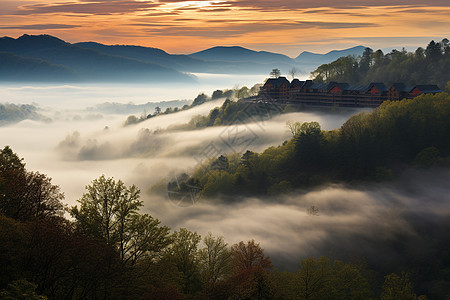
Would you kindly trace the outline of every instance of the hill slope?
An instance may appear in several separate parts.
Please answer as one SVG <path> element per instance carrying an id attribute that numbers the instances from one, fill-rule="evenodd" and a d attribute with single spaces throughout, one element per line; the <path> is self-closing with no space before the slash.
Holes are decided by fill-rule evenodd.
<path id="1" fill-rule="evenodd" d="M 263 51 L 256 51 L 245 48 L 238 46 L 226 47 L 222 46 L 218 46 L 191 54 L 190 57 L 201 58 L 199 59 L 214 61 L 223 61 L 232 62 L 243 61 L 264 63 L 271 62 L 294 63 L 296 62 L 294 60 L 285 55 Z"/>
<path id="2" fill-rule="evenodd" d="M 0 80 L 3 81 L 60 81 L 63 79 L 69 79 L 73 81 L 79 80 L 79 78 L 73 70 L 65 66 L 52 64 L 50 62 L 40 59 L 23 57 L 9 52 L 0 52 Z"/>
<path id="3" fill-rule="evenodd" d="M 359 55 L 364 50 L 363 46 L 342 50 L 335 50 L 323 55 L 308 52 L 304 52 L 295 59 L 281 54 L 264 51 L 256 51 L 237 46 L 229 47 L 220 46 L 207 49 L 188 55 L 174 55 L 157 48 L 123 45 L 106 45 L 94 42 L 86 42 L 71 44 L 51 35 L 30 35 L 26 34 L 16 39 L 8 37 L 0 38 L 0 52 L 7 52 L 27 59 L 40 59 L 51 65 L 58 65 L 65 68 L 67 74 L 60 73 L 56 78 L 61 81 L 73 81 L 75 76 L 78 80 L 93 81 L 174 82 L 194 82 L 193 77 L 182 72 L 197 73 L 230 74 L 268 74 L 272 69 L 277 68 L 281 70 L 282 74 L 287 74 L 294 66 L 299 74 L 308 74 L 322 64 L 331 62 L 342 56 L 353 55 Z M 47 80 L 48 75 L 39 76 L 34 71 L 24 76 L 15 76 L 20 80 Z M 5 76 L 14 77 L 12 71 L 9 75 L 5 68 Z M 46 71 L 42 64 L 42 73 Z M 36 71 L 36 66 L 31 68 Z"/>
<path id="4" fill-rule="evenodd" d="M 145 62 L 155 63 L 163 66 L 186 72 L 201 73 L 228 74 L 265 74 L 274 68 L 279 68 L 286 73 L 291 67 L 298 65 L 294 60 L 284 55 L 262 51 L 258 52 L 240 47 L 216 47 L 208 49 L 189 55 L 178 55 L 170 54 L 160 49 L 156 48 L 136 46 L 118 45 L 108 45 L 92 42 L 76 43 L 75 45 L 87 49 L 95 50 L 110 55 L 116 55 L 128 58 L 135 59 Z"/>
<path id="5" fill-rule="evenodd" d="M 361 46 L 354 47 L 342 50 L 334 50 L 329 52 L 325 54 L 319 54 L 305 51 L 295 58 L 295 61 L 301 65 L 302 65 L 305 71 L 311 72 L 316 69 L 319 65 L 330 63 L 336 60 L 341 57 L 345 57 L 350 55 L 353 56 L 357 56 L 361 55 L 366 47 Z"/>
<path id="6" fill-rule="evenodd" d="M 320 64 L 332 62 L 341 57 L 346 57 L 344 56 L 352 55 L 356 56 L 361 55 L 366 47 L 361 46 L 354 47 L 342 50 L 334 50 L 329 52 L 325 54 L 318 54 L 310 52 L 305 51 L 295 58 L 296 61 L 303 63 L 313 63 Z"/>
<path id="7" fill-rule="evenodd" d="M 140 60 L 140 61 L 153 63 L 178 70 L 189 71 L 196 67 L 202 67 L 207 63 L 198 59 L 192 58 L 186 55 L 174 55 L 157 48 L 137 46 L 125 45 L 106 45 L 94 42 L 82 42 L 73 44 L 74 45 L 82 48 L 94 50 L 110 55 L 120 56 L 133 59 Z"/>
<path id="8" fill-rule="evenodd" d="M 59 39 L 48 35 L 42 35 L 36 36 L 24 35 L 16 39 L 5 37 L 0 39 L 0 52 L 9 52 L 24 57 L 44 60 L 50 63 L 65 66 L 73 70 L 81 80 L 100 81 L 164 81 L 182 81 L 193 82 L 192 78 L 178 71 L 152 63 L 137 60 L 103 53 L 95 50 L 82 48 Z M 61 78 L 61 80 L 71 80 L 71 78 Z"/>

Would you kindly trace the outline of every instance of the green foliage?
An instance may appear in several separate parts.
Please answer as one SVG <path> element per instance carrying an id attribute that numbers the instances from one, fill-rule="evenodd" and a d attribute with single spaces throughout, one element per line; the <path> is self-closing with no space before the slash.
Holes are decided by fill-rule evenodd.
<path id="1" fill-rule="evenodd" d="M 214 238 L 210 232 L 208 235 L 203 238 L 203 242 L 205 247 L 199 250 L 198 255 L 200 270 L 201 275 L 203 283 L 208 286 L 211 286 L 215 284 L 219 281 L 223 280 L 229 277 L 232 271 L 232 267 L 231 254 L 223 238 L 223 237 Z"/>
<path id="2" fill-rule="evenodd" d="M 122 262 L 133 264 L 144 257 L 154 258 L 158 256 L 162 250 L 170 244 L 169 233 L 169 228 L 165 226 L 160 226 L 160 221 L 146 214 L 139 214 L 139 210 L 143 203 L 139 199 L 140 190 L 134 185 L 126 187 L 122 181 L 116 181 L 112 178 L 107 178 L 103 175 L 97 179 L 93 180 L 91 185 L 86 186 L 87 191 L 78 202 L 80 203 L 80 207 L 76 206 L 71 209 L 71 215 L 75 218 L 80 229 L 96 238 L 103 240 L 108 245 L 117 246 Z"/>
<path id="3" fill-rule="evenodd" d="M 367 84 L 371 82 L 383 82 L 390 85 L 396 82 L 403 82 L 408 85 L 423 84 L 438 84 L 442 89 L 449 79 L 448 69 L 450 68 L 450 52 L 447 38 L 438 43 L 431 41 L 425 49 L 419 48 L 413 53 L 409 53 L 403 49 L 402 51 L 394 50 L 385 55 L 381 50 L 374 51 L 367 47 L 361 57 L 342 57 L 332 63 L 320 65 L 315 71 L 311 72 L 311 77 L 318 82 L 328 82 L 332 81 L 343 82 L 347 82 L 353 84 Z"/>
<path id="4" fill-rule="evenodd" d="M 338 81 L 337 78 L 342 82 L 354 82 L 357 78 L 357 73 L 359 69 L 357 61 L 354 57 L 349 56 L 347 57 L 342 57 L 333 62 L 329 64 L 323 64 L 316 69 L 315 71 L 311 72 L 311 77 L 313 77 L 315 81 L 320 82 Z"/>
<path id="5" fill-rule="evenodd" d="M 200 291 L 202 287 L 200 274 L 199 263 L 197 253 L 198 245 L 201 239 L 201 236 L 184 228 L 182 228 L 172 234 L 173 241 L 167 251 L 166 258 L 173 262 L 183 277 L 183 281 L 182 284 L 184 292 L 188 294 L 194 294 Z"/>
<path id="6" fill-rule="evenodd" d="M 328 298 L 327 295 L 332 290 L 331 283 L 331 278 L 332 268 L 329 258 L 322 257 L 317 260 L 313 258 L 308 258 L 301 261 L 301 268 L 297 271 L 296 276 L 296 285 L 297 293 L 301 298 L 306 299 L 315 299 Z"/>
<path id="7" fill-rule="evenodd" d="M 288 127 L 289 131 L 292 135 L 294 137 L 300 135 L 300 132 L 302 123 L 298 122 L 294 122 L 290 120 L 286 122 L 286 126 Z"/>
<path id="8" fill-rule="evenodd" d="M 194 100 L 192 104 L 192 106 L 196 106 L 200 105 L 204 103 L 209 100 L 208 99 L 209 97 L 203 93 L 202 93 L 198 95 Z"/>
<path id="9" fill-rule="evenodd" d="M 385 181 L 391 179 L 407 166 L 431 167 L 444 163 L 444 158 L 450 155 L 450 97 L 446 92 L 434 95 L 422 95 L 413 99 L 392 102 L 387 101 L 370 113 L 360 113 L 349 118 L 339 129 L 331 131 L 322 131 L 318 122 L 288 122 L 288 127 L 294 138 L 277 147 L 270 147 L 261 153 L 245 152 L 239 160 L 233 159 L 233 164 L 230 156 L 222 156 L 216 160 L 205 163 L 200 170 L 196 170 L 193 175 L 202 189 L 201 196 L 212 197 L 218 194 L 227 195 L 249 195 L 286 193 L 295 188 L 309 187 L 332 181 L 369 180 Z M 224 103 L 225 110 L 232 110 L 234 103 Z"/>
<path id="10" fill-rule="evenodd" d="M 43 300 L 47 299 L 47 297 L 36 294 L 35 289 L 36 291 L 37 285 L 26 280 L 22 279 L 20 280 L 14 281 L 8 285 L 7 289 L 0 291 L 0 298 L 6 300 Z"/>
<path id="11" fill-rule="evenodd" d="M 383 290 L 380 299 L 383 300 L 412 300 L 417 299 L 417 295 L 413 292 L 412 288 L 412 284 L 409 279 L 409 274 L 402 272 L 400 276 L 394 273 L 389 275 L 385 276 L 385 280 L 382 287 Z"/>
<path id="12" fill-rule="evenodd" d="M 151 259 L 160 258 L 162 254 L 162 250 L 169 246 L 171 242 L 171 238 L 169 236 L 169 227 L 160 225 L 160 221 L 147 214 L 135 214 L 130 220 L 129 228 L 125 232 L 123 240 L 121 244 L 121 257 L 125 257 L 124 262 L 134 264 L 144 257 Z"/>
<path id="13" fill-rule="evenodd" d="M 222 98 L 224 93 L 223 92 L 222 90 L 215 90 L 211 96 L 212 101 L 213 100 L 217 99 Z"/>
<path id="14" fill-rule="evenodd" d="M 324 257 L 303 259 L 295 272 L 272 271 L 272 263 L 259 244 L 253 240 L 237 243 L 229 247 L 222 238 L 208 234 L 200 247 L 201 235 L 182 228 L 170 235 L 168 228 L 149 215 L 139 213 L 142 204 L 139 198 L 139 190 L 134 186 L 126 187 L 122 182 L 101 176 L 89 185 L 78 206 L 71 209 L 75 222 L 54 214 L 44 214 L 37 218 L 13 219 L 0 213 L 0 298 L 5 299 L 231 299 L 371 299 L 375 296 L 362 270 L 357 266 Z M 372 141 L 363 135 L 383 127 L 384 118 L 399 117 L 404 109 L 408 112 L 406 120 L 414 129 L 413 133 L 421 132 L 415 122 L 421 122 L 434 129 L 439 125 L 442 131 L 436 137 L 447 134 L 444 116 L 430 109 L 430 105 L 445 113 L 450 105 L 440 101 L 448 98 L 424 96 L 419 113 L 415 101 L 406 101 L 400 106 L 389 103 L 373 113 L 356 116 L 345 128 L 345 134 L 340 131 L 325 132 L 314 122 L 301 124 L 298 135 L 278 147 L 270 147 L 260 154 L 248 151 L 242 155 L 222 156 L 210 163 L 217 175 L 230 176 L 235 186 L 248 184 L 248 192 L 260 189 L 263 182 L 272 183 L 271 187 L 289 188 L 294 180 L 277 182 L 278 178 L 291 178 L 293 173 L 284 173 L 291 166 L 297 155 L 297 138 L 321 135 L 326 153 L 341 153 L 336 145 L 343 146 L 342 135 L 350 140 L 352 145 Z M 381 291 L 380 299 L 426 299 L 425 295 L 417 296 L 407 274 L 394 274 L 386 275 L 384 284 L 371 280 L 373 290 Z M 421 282 L 420 287 L 427 289 L 439 298 L 445 297 L 448 287 L 447 257 L 443 256 L 437 263 L 431 260 L 434 282 Z M 0 174 L 12 171 L 27 172 L 23 160 L 6 146 L 0 154 Z M 428 161 L 450 152 L 445 142 L 439 145 L 412 149 L 410 159 L 420 157 L 420 161 Z M 396 127 L 389 123 L 388 129 L 395 134 Z M 379 173 L 383 173 L 383 165 L 375 164 Z M 428 121 L 427 115 L 432 115 L 434 122 Z M 414 274 L 423 280 L 424 274 Z M 390 272 L 398 266 L 392 266 Z"/>
<path id="15" fill-rule="evenodd" d="M 243 87 L 238 90 L 237 90 L 235 94 L 237 99 L 241 99 L 246 98 L 250 96 L 250 90 L 245 86 Z"/>
<path id="16" fill-rule="evenodd" d="M 303 168 L 315 168 L 321 166 L 323 161 L 323 157 L 324 139 L 324 135 L 321 130 L 319 123 L 315 122 L 306 122 L 301 124 L 299 130 L 297 134 L 294 138 L 295 148 L 295 159 L 297 164 Z"/>
<path id="17" fill-rule="evenodd" d="M 9 146 L 5 146 L 0 152 L 0 171 L 3 172 L 10 170 L 14 170 L 16 169 L 20 170 L 24 170 L 25 164 L 24 162 L 23 164 L 23 158 L 19 158 L 19 156 L 15 153 L 13 151 Z"/>
<path id="18" fill-rule="evenodd" d="M 272 69 L 272 70 L 269 74 L 272 78 L 276 78 L 280 77 L 281 73 L 279 69 L 275 68 L 277 69 Z"/>
<path id="19" fill-rule="evenodd" d="M 232 102 L 230 99 L 236 98 L 241 99 L 251 96 L 257 95 L 261 86 L 260 84 L 256 84 L 250 89 L 244 86 L 244 87 L 234 90 L 218 90 L 214 91 L 211 97 L 210 97 L 203 93 L 201 93 L 196 97 L 191 105 L 185 105 L 181 108 L 175 107 L 176 108 L 169 107 L 162 113 L 160 108 L 156 106 L 154 114 L 146 114 L 145 112 L 139 117 L 132 115 L 128 116 L 123 126 L 126 126 L 136 124 L 161 114 L 166 114 L 174 113 L 179 111 L 186 110 L 212 100 L 223 98 L 227 99 L 222 107 L 217 107 L 211 110 L 208 116 L 198 115 L 193 117 L 188 124 L 180 125 L 171 127 L 172 130 L 180 130 L 202 128 L 212 126 L 217 126 L 230 124 L 236 120 L 236 114 L 243 111 L 246 106 L 249 106 L 244 102 Z M 244 121 L 253 116 L 246 113 L 241 113 L 239 121 Z"/>
<path id="20" fill-rule="evenodd" d="M 63 213 L 63 205 L 61 201 L 64 199 L 64 195 L 60 190 L 59 186 L 52 185 L 51 179 L 44 174 L 37 172 L 30 172 L 25 169 L 25 165 L 22 160 L 14 153 L 10 147 L 6 146 L 0 152 L 0 213 L 18 220 L 28 220 L 53 216 L 61 216 Z"/>
<path id="21" fill-rule="evenodd" d="M 25 104 L 19 105 L 7 103 L 3 104 L 0 103 L 0 125 L 8 124 L 9 123 L 13 123 L 28 119 L 35 120 L 49 120 L 37 112 L 38 108 L 33 105 L 29 105 Z"/>
<path id="22" fill-rule="evenodd" d="M 432 167 L 442 163 L 443 159 L 440 156 L 439 150 L 437 148 L 433 147 L 427 147 L 418 153 L 413 162 L 414 165 L 418 167 L 425 168 Z"/>
<path id="23" fill-rule="evenodd" d="M 139 118 L 133 115 L 129 115 L 131 116 L 128 116 L 124 124 L 124 126 L 126 126 L 136 124 L 143 121 L 144 119 Z"/>
<path id="24" fill-rule="evenodd" d="M 142 201 L 139 200 L 139 191 L 136 186 L 126 187 L 121 180 L 116 182 L 113 178 L 107 178 L 103 175 L 97 179 L 93 180 L 91 185 L 86 186 L 87 192 L 83 194 L 82 198 L 78 200 L 80 207 L 76 206 L 72 207 L 71 214 L 77 221 L 79 227 L 84 231 L 95 237 L 103 240 L 109 245 L 114 245 L 118 243 L 123 243 L 124 238 L 132 219 L 137 213 L 139 209 L 142 205 Z"/>
<path id="25" fill-rule="evenodd" d="M 232 124 L 236 119 L 237 113 L 244 111 L 248 104 L 244 102 L 235 102 L 227 99 L 221 107 L 217 107 L 211 110 L 208 116 L 204 116 L 200 115 L 195 116 L 189 121 L 188 126 L 189 129 L 203 128 L 205 127 L 225 125 Z M 240 115 L 245 119 L 248 118 L 247 114 Z"/>
<path id="26" fill-rule="evenodd" d="M 214 100 L 218 98 L 225 97 L 225 95 L 230 95 L 228 90 L 223 91 L 219 90 L 216 90 L 211 98 L 204 93 L 200 93 L 193 101 L 190 105 L 184 105 L 180 108 L 181 107 L 167 107 L 163 113 L 159 106 L 156 106 L 153 114 L 147 114 L 145 110 L 142 115 L 138 117 L 134 115 L 129 115 L 123 125 L 123 126 L 127 126 L 137 124 L 142 122 L 153 117 L 163 114 L 170 114 L 189 109 L 202 104 L 209 101 Z"/>
<path id="27" fill-rule="evenodd" d="M 374 299 L 374 296 L 366 278 L 362 275 L 359 269 L 353 265 L 347 264 L 337 260 L 332 263 L 331 260 L 325 257 L 320 257 L 319 259 L 311 258 L 302 259 L 299 269 L 293 273 L 276 271 L 272 273 L 271 278 L 277 292 L 276 299 L 340 299 L 344 300 L 351 299 Z"/>

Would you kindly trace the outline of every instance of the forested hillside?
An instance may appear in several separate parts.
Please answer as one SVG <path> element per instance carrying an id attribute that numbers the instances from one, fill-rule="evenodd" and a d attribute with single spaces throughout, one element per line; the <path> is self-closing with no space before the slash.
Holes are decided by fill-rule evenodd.
<path id="1" fill-rule="evenodd" d="M 450 96 L 446 92 L 434 95 L 423 95 L 412 99 L 393 102 L 387 101 L 370 113 L 361 113 L 352 117 L 338 129 L 331 131 L 323 131 L 317 122 L 304 123 L 292 122 L 288 125 L 294 137 L 277 147 L 270 147 L 262 153 L 250 152 L 218 157 L 195 171 L 192 180 L 202 188 L 202 195 L 209 197 L 219 194 L 238 195 L 274 194 L 288 192 L 295 188 L 305 188 L 331 182 L 348 182 L 358 180 L 387 180 L 400 173 L 407 167 L 430 167 L 445 164 L 450 153 Z"/>
<path id="2" fill-rule="evenodd" d="M 0 103 L 0 126 L 11 123 L 19 122 L 23 120 L 29 119 L 34 120 L 49 120 L 49 119 L 40 114 L 37 107 L 33 105 L 25 104 L 19 105 L 8 103 L 4 104 Z"/>
<path id="3" fill-rule="evenodd" d="M 78 82 L 79 78 L 74 71 L 67 67 L 62 65 L 54 64 L 44 60 L 35 58 L 28 58 L 7 52 L 0 52 L 0 80 L 8 82 L 28 80 L 38 82 L 51 80 L 57 82 L 62 80 L 62 78 Z"/>
<path id="4" fill-rule="evenodd" d="M 49 35 L 24 35 L 16 39 L 7 37 L 0 38 L 0 61 L 4 63 L 0 68 L 0 81 L 49 81 L 54 80 L 59 81 L 79 81 L 102 82 L 114 81 L 127 82 L 163 82 L 172 81 L 192 83 L 196 81 L 192 77 L 178 71 L 149 62 L 145 62 L 130 58 L 106 54 L 101 52 L 76 46 Z"/>
<path id="5" fill-rule="evenodd" d="M 450 45 L 448 39 L 444 39 L 440 42 L 431 41 L 426 48 L 419 47 L 414 53 L 403 50 L 393 50 L 389 53 L 384 54 L 382 50 L 373 51 L 372 49 L 366 48 L 362 55 L 357 57 L 352 56 L 342 57 L 331 63 L 322 65 L 310 74 L 315 81 L 323 81 L 328 82 L 332 81 L 345 82 L 352 84 L 367 84 L 373 82 L 382 82 L 388 85 L 398 82 L 404 83 L 408 85 L 423 84 L 437 84 L 442 90 L 450 79 Z"/>
<path id="6" fill-rule="evenodd" d="M 151 216 L 141 212 L 140 190 L 135 185 L 127 186 L 122 182 L 102 176 L 92 181 L 74 207 L 66 208 L 63 203 L 64 195 L 58 186 L 53 184 L 47 175 L 27 170 L 23 160 L 6 145 L 0 152 L 0 298 L 5 299 L 276 299 L 401 299 L 416 299 L 414 284 L 418 279 L 439 280 L 439 284 L 432 281 L 431 287 L 436 287 L 438 294 L 441 284 L 448 284 L 445 275 L 428 270 L 419 276 L 400 272 L 402 265 L 390 265 L 390 272 L 396 272 L 385 276 L 371 269 L 363 262 L 346 263 L 326 258 L 304 258 L 295 272 L 283 272 L 275 270 L 270 259 L 265 253 L 261 245 L 253 240 L 238 242 L 230 246 L 222 238 L 209 234 L 203 237 L 196 233 L 184 228 L 173 231 Z M 445 261 L 440 260 L 432 266 L 446 267 Z M 73 219 L 65 219 L 64 212 L 69 212 Z M 421 264 L 411 261 L 416 268 Z"/>

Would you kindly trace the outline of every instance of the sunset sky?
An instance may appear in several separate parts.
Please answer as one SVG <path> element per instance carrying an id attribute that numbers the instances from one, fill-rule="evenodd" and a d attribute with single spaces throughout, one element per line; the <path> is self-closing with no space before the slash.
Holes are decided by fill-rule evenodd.
<path id="1" fill-rule="evenodd" d="M 18 37 L 25 33 L 30 34 L 52 34 L 69 42 L 94 41 L 109 44 L 130 44 L 154 47 L 163 49 L 170 53 L 187 54 L 217 45 L 229 46 L 238 45 L 257 50 L 266 50 L 285 54 L 294 57 L 304 50 L 322 53 L 335 49 L 342 49 L 358 45 L 370 46 L 374 49 L 406 46 L 412 48 L 426 45 L 431 39 L 440 40 L 445 37 L 450 38 L 450 1 L 444 0 L 421 1 L 415 0 L 351 0 L 335 1 L 261 0 L 255 1 L 241 0 L 193 1 L 164 0 L 159 1 L 143 0 L 0 0 L 0 36 Z"/>

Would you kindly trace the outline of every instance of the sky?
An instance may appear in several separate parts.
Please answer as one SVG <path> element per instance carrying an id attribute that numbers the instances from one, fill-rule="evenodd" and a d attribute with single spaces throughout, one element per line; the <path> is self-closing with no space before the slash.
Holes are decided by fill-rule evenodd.
<path id="1" fill-rule="evenodd" d="M 341 1 L 291 0 L 203 0 L 199 1 L 155 0 L 0 0 L 0 36 L 8 36 L 16 38 L 24 34 L 51 34 L 68 42 L 93 41 L 109 44 L 131 44 L 159 48 L 173 54 L 188 54 L 215 46 L 230 46 L 237 45 L 256 50 L 262 50 L 280 53 L 295 57 L 303 51 L 325 53 L 334 49 L 343 49 L 358 45 L 362 45 L 377 49 L 397 47 L 411 49 L 426 45 L 431 39 L 440 40 L 446 37 L 450 39 L 450 1 L 446 0 L 345 0 Z"/>

